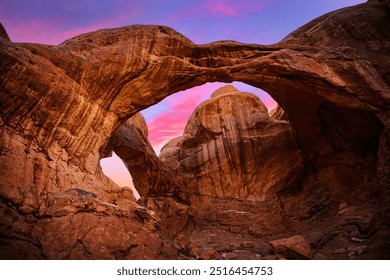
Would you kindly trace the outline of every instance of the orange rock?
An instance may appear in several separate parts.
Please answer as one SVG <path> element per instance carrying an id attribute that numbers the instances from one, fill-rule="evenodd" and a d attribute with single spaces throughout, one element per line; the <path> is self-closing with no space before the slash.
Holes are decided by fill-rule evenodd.
<path id="1" fill-rule="evenodd" d="M 303 236 L 299 235 L 296 235 L 291 237 L 287 238 L 270 241 L 270 243 L 274 249 L 276 254 L 282 254 L 285 258 L 290 259 L 309 259 L 313 256 L 310 246 Z"/>
<path id="2" fill-rule="evenodd" d="M 336 11 L 318 18 L 303 26 L 278 43 L 267 46 L 226 41 L 197 45 L 168 27 L 139 25 L 97 31 L 75 37 L 55 46 L 11 42 L 4 28 L 0 29 L 0 257 L 22 259 L 69 258 L 180 258 L 171 244 L 173 236 L 184 234 L 202 248 L 225 248 L 237 238 L 269 241 L 286 232 L 306 236 L 318 255 L 332 256 L 335 249 L 348 247 L 350 240 L 337 236 L 341 232 L 358 231 L 369 250 L 362 257 L 388 259 L 388 211 L 390 203 L 390 159 L 389 80 L 390 64 L 388 0 L 376 0 Z M 138 176 L 137 181 L 146 205 L 153 205 L 156 213 L 141 210 L 128 190 L 117 186 L 102 173 L 98 162 L 110 149 L 109 143 L 118 128 L 137 112 L 158 102 L 170 94 L 208 82 L 242 81 L 266 90 L 283 109 L 289 122 L 277 114 L 268 117 L 262 104 L 252 96 L 239 93 L 235 99 L 233 88 L 224 89 L 196 111 L 190 121 L 183 138 L 172 141 L 164 152 L 163 164 L 144 147 L 134 162 L 129 157 L 128 165 Z M 253 247 L 227 254 L 225 258 L 256 257 L 260 249 L 269 250 L 259 243 Z M 299 241 L 298 250 L 288 249 L 300 257 L 309 257 L 309 253 Z M 337 212 L 340 203 L 348 204 L 348 211 Z M 134 128 L 142 139 L 143 128 Z M 148 166 L 140 166 L 144 159 Z"/>
<path id="3" fill-rule="evenodd" d="M 198 106 L 190 118 L 185 128 L 184 135 L 171 141 L 162 148 L 160 156 L 162 162 L 174 170 L 178 177 L 182 177 L 187 190 L 192 194 L 225 198 L 232 198 L 262 201 L 278 192 L 297 184 L 303 173 L 303 166 L 297 141 L 292 132 L 288 122 L 271 119 L 264 104 L 253 94 L 240 92 L 231 86 L 226 86 L 213 93 L 211 98 Z M 231 215 L 241 215 L 232 211 Z"/>

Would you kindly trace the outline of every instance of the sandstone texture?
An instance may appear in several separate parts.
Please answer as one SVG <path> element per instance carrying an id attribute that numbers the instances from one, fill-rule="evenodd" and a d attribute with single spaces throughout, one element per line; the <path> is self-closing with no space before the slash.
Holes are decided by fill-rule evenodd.
<path id="1" fill-rule="evenodd" d="M 118 128 L 110 140 L 106 149 L 109 154 L 113 151 L 122 159 L 132 176 L 134 184 L 137 186 L 137 190 L 141 196 L 149 195 L 153 196 L 164 195 L 172 195 L 178 191 L 180 183 L 173 174 L 170 169 L 165 167 L 165 165 L 161 163 L 148 140 L 148 129 L 145 120 L 141 114 L 137 113 Z M 144 176 L 146 172 L 149 176 Z"/>
<path id="2" fill-rule="evenodd" d="M 269 117 L 267 109 L 260 99 L 253 94 L 240 92 L 230 85 L 213 92 L 211 99 L 198 106 L 188 121 L 183 136 L 173 140 L 162 148 L 160 157 L 165 164 L 175 171 L 176 176 L 182 176 L 186 189 L 194 196 L 209 196 L 223 198 L 231 198 L 263 201 L 279 191 L 293 187 L 302 179 L 303 165 L 297 141 L 288 122 L 284 121 L 276 121 Z"/>
<path id="3" fill-rule="evenodd" d="M 390 1 L 372 0 L 366 3 L 332 12 L 309 22 L 276 44 L 267 46 L 224 41 L 198 46 L 169 27 L 139 25 L 97 31 L 72 38 L 56 46 L 11 42 L 4 28 L 0 25 L 0 257 L 6 259 L 250 259 L 312 258 L 317 259 L 389 259 L 390 213 Z M 189 120 L 184 134 L 166 145 L 160 158 L 155 155 L 147 139 L 146 126 L 137 112 L 178 91 L 213 81 L 227 82 L 240 81 L 267 91 L 281 107 L 269 114 L 260 100 L 249 94 L 239 92 L 230 87 L 221 89 L 197 108 Z M 122 158 L 133 177 L 141 198 L 137 202 L 130 189 L 119 187 L 102 173 L 99 160 L 114 151 Z"/>
<path id="4" fill-rule="evenodd" d="M 310 259 L 312 256 L 312 252 L 309 244 L 301 235 L 296 235 L 291 237 L 272 241 L 270 243 L 274 249 L 276 254 L 281 254 L 285 257 L 289 259 Z"/>

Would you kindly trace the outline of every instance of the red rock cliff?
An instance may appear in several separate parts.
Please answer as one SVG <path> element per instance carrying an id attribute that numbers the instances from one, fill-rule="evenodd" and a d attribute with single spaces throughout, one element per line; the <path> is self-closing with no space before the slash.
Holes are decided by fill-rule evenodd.
<path id="1" fill-rule="evenodd" d="M 198 46 L 168 27 L 156 26 L 134 26 L 98 31 L 78 36 L 56 46 L 12 43 L 4 29 L 0 27 L 0 211 L 1 258 L 176 258 L 194 244 L 184 238 L 165 240 L 181 232 L 197 240 L 201 249 L 211 248 L 219 254 L 227 250 L 225 244 L 218 246 L 218 240 L 208 240 L 208 231 L 213 229 L 231 233 L 232 238 L 251 236 L 251 244 L 231 245 L 237 252 L 246 246 L 260 251 L 258 241 L 265 242 L 298 234 L 304 236 L 315 254 L 301 253 L 292 255 L 319 258 L 388 258 L 390 162 L 389 74 L 390 70 L 390 32 L 389 1 L 378 0 L 332 12 L 306 24 L 277 44 L 266 46 L 224 41 Z M 303 174 L 300 182 L 285 188 L 273 183 L 257 190 L 266 194 L 275 187 L 282 191 L 261 203 L 235 200 L 228 205 L 219 192 L 206 190 L 198 185 L 191 186 L 191 193 L 210 194 L 221 200 L 217 208 L 211 203 L 197 210 L 195 200 L 203 201 L 207 196 L 191 197 L 192 206 L 175 199 L 183 193 L 180 186 L 169 186 L 170 196 L 164 196 L 164 187 L 158 186 L 159 197 L 151 198 L 151 192 L 144 199 L 145 203 L 157 211 L 159 216 L 136 203 L 129 190 L 118 187 L 102 174 L 98 160 L 107 153 L 109 143 L 118 127 L 137 112 L 178 91 L 212 81 L 241 81 L 266 90 L 284 110 L 294 133 L 303 164 Z M 178 174 L 191 174 L 182 167 L 199 168 L 200 160 L 207 157 L 198 155 L 181 166 Z M 276 242 L 270 242 L 260 255 L 284 252 Z M 228 197 L 243 198 L 252 194 L 241 187 L 228 193 Z M 158 208 L 160 197 L 170 202 L 169 215 Z M 257 105 L 258 112 L 243 114 L 255 121 L 262 113 L 262 106 Z M 236 141 L 226 145 L 231 151 L 225 155 L 237 155 Z M 228 173 L 227 182 L 246 179 Z M 183 226 L 169 228 L 167 218 Z M 303 239 L 295 237 L 282 244 L 290 244 Z M 365 246 L 366 250 L 356 250 L 356 241 Z M 335 248 L 343 249 L 342 254 L 332 254 Z M 210 163 L 210 167 L 233 165 Z M 230 158 L 220 153 L 215 158 Z M 210 131 L 217 127 L 210 123 Z M 190 255 L 197 255 L 195 248 Z"/>

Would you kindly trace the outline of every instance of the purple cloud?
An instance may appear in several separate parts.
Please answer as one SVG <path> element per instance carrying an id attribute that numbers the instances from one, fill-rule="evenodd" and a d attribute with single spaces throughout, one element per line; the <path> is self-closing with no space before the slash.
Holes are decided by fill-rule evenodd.
<path id="1" fill-rule="evenodd" d="M 266 6 L 260 1 L 239 1 L 217 0 L 208 0 L 203 7 L 206 10 L 212 15 L 238 16 L 241 16 L 246 13 L 253 13 L 261 10 Z"/>

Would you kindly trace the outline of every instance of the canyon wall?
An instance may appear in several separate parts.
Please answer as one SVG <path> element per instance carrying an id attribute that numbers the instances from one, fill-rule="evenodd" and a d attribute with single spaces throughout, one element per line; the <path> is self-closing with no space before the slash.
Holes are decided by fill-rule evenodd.
<path id="1" fill-rule="evenodd" d="M 0 207 L 0 249 L 1 258 L 40 259 L 206 258 L 389 258 L 390 133 L 389 103 L 390 95 L 390 1 L 373 0 L 363 4 L 329 13 L 310 22 L 289 35 L 279 43 L 267 46 L 226 41 L 197 45 L 168 27 L 140 25 L 101 30 L 72 38 L 56 46 L 11 42 L 4 28 L 0 27 Z M 125 124 L 136 113 L 178 91 L 213 81 L 227 82 L 240 81 L 265 90 L 276 100 L 285 113 L 269 117 L 261 103 L 249 95 L 240 93 L 217 94 L 194 112 L 182 137 L 167 144 L 160 160 L 150 149 L 139 123 Z M 138 174 L 135 184 L 142 196 L 138 204 L 129 189 L 119 187 L 102 174 L 99 161 L 114 149 L 118 150 L 130 171 Z M 279 244 L 304 243 L 305 252 L 283 249 Z M 269 182 L 256 183 L 268 173 Z M 136 146 L 138 136 L 143 146 Z M 291 172 L 298 176 L 291 182 Z M 234 101 L 236 94 L 243 103 Z M 208 114 L 219 115 L 208 119 Z M 276 170 L 280 176 L 271 176 Z"/>

